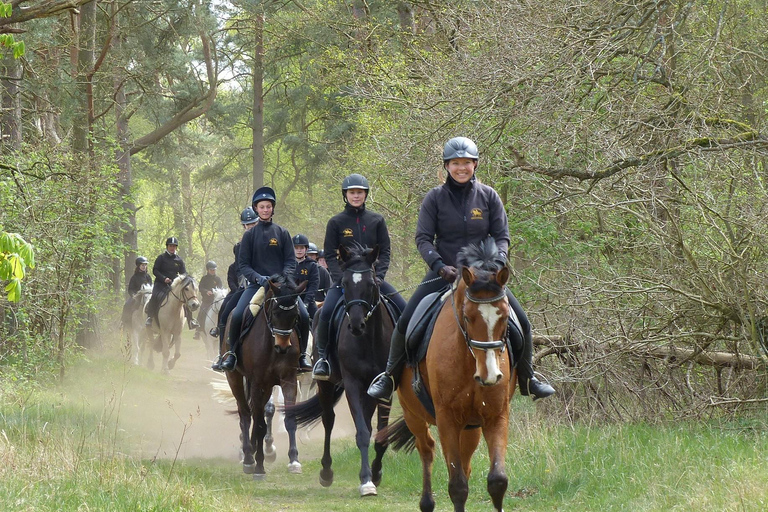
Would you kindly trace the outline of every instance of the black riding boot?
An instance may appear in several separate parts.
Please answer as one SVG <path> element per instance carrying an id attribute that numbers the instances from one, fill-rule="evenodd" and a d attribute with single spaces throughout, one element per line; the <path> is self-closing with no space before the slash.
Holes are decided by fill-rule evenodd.
<path id="1" fill-rule="evenodd" d="M 394 391 L 402 373 L 403 365 L 405 358 L 405 334 L 401 332 L 397 325 L 392 335 L 389 354 L 386 368 L 384 373 L 379 374 L 370 385 L 367 391 L 368 395 L 377 399 L 386 401 L 390 401 Z"/>
<path id="2" fill-rule="evenodd" d="M 309 332 L 309 317 L 305 308 L 300 314 L 297 329 L 299 336 L 299 344 L 300 352 L 298 366 L 298 372 L 307 372 L 313 370 L 307 351 Z"/>
<path id="3" fill-rule="evenodd" d="M 191 330 L 195 330 L 199 325 L 197 321 L 193 318 L 189 309 L 185 303 L 184 308 L 185 315 L 188 320 L 188 328 Z"/>
<path id="4" fill-rule="evenodd" d="M 330 322 L 324 322 L 321 318 L 317 325 L 315 333 L 315 342 L 318 353 L 318 360 L 313 367 L 312 374 L 313 378 L 317 380 L 329 380 L 331 373 L 331 369 L 330 364 L 327 360 L 326 353 L 330 328 Z"/>
<path id="5" fill-rule="evenodd" d="M 538 381 L 534 376 L 532 361 L 533 349 L 532 339 L 530 335 L 524 337 L 523 349 L 517 364 L 517 372 L 519 389 L 521 394 L 525 396 L 532 395 L 534 400 L 551 396 L 555 391 L 553 387 L 548 384 Z"/>

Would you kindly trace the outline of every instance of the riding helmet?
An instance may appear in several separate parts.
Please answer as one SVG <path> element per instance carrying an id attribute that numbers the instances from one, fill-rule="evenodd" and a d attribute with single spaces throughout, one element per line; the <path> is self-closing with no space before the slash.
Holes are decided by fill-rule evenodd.
<path id="1" fill-rule="evenodd" d="M 468 138 L 464 137 L 455 137 L 446 142 L 443 152 L 443 159 L 444 163 L 452 159 L 459 158 L 466 158 L 475 160 L 479 160 L 479 153 L 476 144 Z"/>
<path id="2" fill-rule="evenodd" d="M 213 270 L 217 269 L 217 264 L 213 261 L 208 261 L 206 264 L 206 270 Z"/>
<path id="3" fill-rule="evenodd" d="M 298 234 L 293 237 L 293 243 L 294 247 L 299 246 L 303 246 L 308 247 L 309 245 L 308 237 L 302 234 Z"/>
<path id="4" fill-rule="evenodd" d="M 271 202 L 274 208 L 276 201 L 276 196 L 275 192 L 272 188 L 267 186 L 263 186 L 256 190 L 253 195 L 252 202 L 252 206 L 255 208 L 258 202 L 263 200 L 267 200 Z"/>
<path id="5" fill-rule="evenodd" d="M 365 177 L 360 174 L 352 174 L 344 178 L 342 185 L 342 191 L 345 192 L 350 189 L 360 189 L 368 191 L 370 187 L 368 181 Z"/>
<path id="6" fill-rule="evenodd" d="M 325 251 L 323 250 L 319 250 L 318 255 L 318 259 L 326 258 L 325 257 Z"/>
<path id="7" fill-rule="evenodd" d="M 137 267 L 142 264 L 148 264 L 149 262 L 147 258 L 143 256 L 139 256 L 135 261 L 135 264 Z"/>
<path id="8" fill-rule="evenodd" d="M 309 242 L 307 252 L 307 254 L 318 254 L 318 249 L 316 244 L 311 242 Z"/>
<path id="9" fill-rule="evenodd" d="M 257 214 L 255 212 L 252 207 L 246 207 L 242 212 L 240 218 L 243 225 L 251 224 L 257 222 L 258 218 Z"/>
<path id="10" fill-rule="evenodd" d="M 179 241 L 177 237 L 171 236 L 166 241 L 166 246 L 170 245 L 174 245 L 178 246 L 179 245 Z"/>

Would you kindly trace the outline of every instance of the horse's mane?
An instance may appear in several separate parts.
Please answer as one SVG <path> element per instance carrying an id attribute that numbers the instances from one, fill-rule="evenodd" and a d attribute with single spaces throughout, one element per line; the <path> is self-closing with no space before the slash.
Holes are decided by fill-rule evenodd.
<path id="1" fill-rule="evenodd" d="M 184 282 L 189 279 L 189 280 L 193 280 L 194 278 L 189 274 L 180 274 L 175 278 L 174 278 L 170 285 L 172 288 L 179 284 Z"/>
<path id="2" fill-rule="evenodd" d="M 498 288 L 499 286 L 494 277 L 505 265 L 504 259 L 501 257 L 494 239 L 489 237 L 478 244 L 471 244 L 463 248 L 459 253 L 457 257 L 457 262 L 460 266 L 474 269 L 474 273 L 476 278 L 471 287 L 471 291 L 477 291 L 481 289 Z"/>
<path id="3" fill-rule="evenodd" d="M 350 255 L 350 257 L 345 261 L 340 261 L 340 264 L 342 271 L 346 270 L 354 265 L 361 263 L 365 263 L 367 267 L 368 265 L 366 258 L 373 250 L 373 249 L 361 244 L 355 240 L 349 245 L 345 246 Z M 374 266 L 379 261 L 375 260 Z"/>
<path id="4" fill-rule="evenodd" d="M 142 285 L 142 286 L 137 293 L 143 294 L 150 293 L 152 292 L 153 285 L 146 283 Z"/>

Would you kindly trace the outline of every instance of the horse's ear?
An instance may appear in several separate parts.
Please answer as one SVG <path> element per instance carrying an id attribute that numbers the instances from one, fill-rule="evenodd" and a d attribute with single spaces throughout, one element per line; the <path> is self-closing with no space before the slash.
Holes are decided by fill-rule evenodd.
<path id="1" fill-rule="evenodd" d="M 377 260 L 380 253 L 380 248 L 378 244 L 376 244 L 372 250 L 371 250 L 366 259 L 368 263 L 372 266 L 374 265 L 374 264 Z"/>
<path id="2" fill-rule="evenodd" d="M 308 281 L 302 281 L 296 288 L 296 294 L 300 294 L 304 292 L 307 287 L 308 283 Z"/>
<path id="3" fill-rule="evenodd" d="M 267 280 L 267 281 L 269 288 L 272 290 L 273 294 L 276 294 L 280 288 L 271 278 Z"/>
<path id="4" fill-rule="evenodd" d="M 462 274 L 462 278 L 467 286 L 471 285 L 474 279 L 474 275 L 469 268 L 470 267 L 463 266 L 461 269 Z"/>
<path id="5" fill-rule="evenodd" d="M 350 254 L 346 247 L 342 244 L 340 244 L 338 250 L 338 255 L 340 260 L 341 258 L 341 261 L 346 262 L 349 258 Z"/>
<path id="6" fill-rule="evenodd" d="M 507 282 L 509 278 L 510 274 L 509 268 L 505 266 L 496 274 L 496 279 L 497 283 L 501 286 L 504 286 Z"/>

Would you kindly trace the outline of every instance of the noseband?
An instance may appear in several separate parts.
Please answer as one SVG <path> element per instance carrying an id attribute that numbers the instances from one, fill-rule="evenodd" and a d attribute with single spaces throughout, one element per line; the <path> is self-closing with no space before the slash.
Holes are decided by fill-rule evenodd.
<path id="1" fill-rule="evenodd" d="M 451 298 L 455 317 L 458 325 L 470 350 L 473 348 L 485 351 L 501 349 L 502 354 L 506 348 L 506 343 L 504 339 L 499 340 L 483 341 L 471 339 L 467 331 L 459 320 L 453 295 L 451 293 Z M 506 294 L 503 288 L 499 295 L 488 299 L 480 299 L 472 296 L 466 288 L 465 295 L 466 299 L 475 304 L 492 304 L 505 298 Z M 468 318 L 463 314 L 464 325 L 468 325 Z"/>
<path id="2" fill-rule="evenodd" d="M 189 300 L 193 299 L 197 300 L 197 295 L 193 293 L 192 297 L 186 297 L 186 291 L 187 287 L 192 281 L 191 277 L 188 276 L 183 279 L 181 290 L 181 297 L 177 296 L 171 287 L 170 293 L 178 300 L 184 304 L 186 304 Z"/>
<path id="3" fill-rule="evenodd" d="M 273 337 L 276 335 L 289 336 L 291 335 L 295 326 L 298 321 L 299 314 L 294 316 L 294 320 L 292 326 L 288 329 L 281 329 L 274 327 L 272 320 L 272 314 L 273 308 L 271 307 L 267 307 L 265 313 L 267 325 L 271 332 Z M 271 302 L 283 311 L 290 311 L 297 308 L 299 299 L 298 295 L 295 302 L 289 306 L 284 306 L 280 304 L 277 298 L 273 297 L 267 300 Z"/>
<path id="4" fill-rule="evenodd" d="M 381 294 L 377 293 L 375 302 L 373 305 L 364 299 L 355 299 L 348 301 L 345 300 L 344 313 L 349 317 L 349 310 L 356 305 L 361 305 L 367 311 L 363 321 L 368 321 L 377 308 L 381 301 Z M 357 273 L 365 273 L 372 272 L 374 268 L 369 268 L 362 270 L 349 270 L 350 272 Z M 378 291 L 378 285 L 375 289 Z"/>

